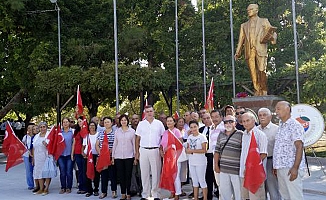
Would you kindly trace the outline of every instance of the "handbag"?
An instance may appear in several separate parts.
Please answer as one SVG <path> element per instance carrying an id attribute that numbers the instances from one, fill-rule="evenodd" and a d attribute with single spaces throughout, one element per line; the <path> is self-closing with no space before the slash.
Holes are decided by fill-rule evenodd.
<path id="1" fill-rule="evenodd" d="M 50 155 L 46 158 L 42 171 L 42 177 L 45 178 L 53 178 L 57 176 L 57 169 L 56 164 L 52 155 L 51 157 Z"/>
<path id="2" fill-rule="evenodd" d="M 220 153 L 218 154 L 220 154 L 218 162 L 218 167 L 220 167 L 220 161 L 222 153 L 225 147 L 229 140 L 237 130 L 236 130 L 228 137 L 227 141 L 226 141 L 221 149 Z"/>

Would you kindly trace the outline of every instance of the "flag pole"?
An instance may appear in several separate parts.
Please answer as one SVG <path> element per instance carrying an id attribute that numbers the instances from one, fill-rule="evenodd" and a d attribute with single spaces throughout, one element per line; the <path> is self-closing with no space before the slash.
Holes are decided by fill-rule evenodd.
<path id="1" fill-rule="evenodd" d="M 204 93 L 204 100 L 206 104 L 206 61 L 205 44 L 205 33 L 204 16 L 204 0 L 202 0 L 202 40 L 203 56 L 203 77 Z"/>
<path id="2" fill-rule="evenodd" d="M 116 4 L 116 0 L 113 0 L 114 14 L 114 40 L 115 58 L 115 75 L 116 93 L 116 113 L 120 112 L 119 111 L 119 94 L 118 77 L 118 50 L 117 33 L 117 21 Z"/>
<path id="3" fill-rule="evenodd" d="M 232 0 L 230 0 L 230 25 L 231 41 L 231 54 L 232 70 L 232 77 L 233 93 L 233 97 L 234 99 L 236 95 L 235 88 L 235 70 L 234 53 L 234 42 L 233 25 L 233 14 L 232 10 L 233 12 Z"/>
<path id="4" fill-rule="evenodd" d="M 179 113 L 179 57 L 178 50 L 179 52 L 178 45 L 178 0 L 175 0 L 175 43 L 176 47 L 175 51 L 176 55 L 176 85 L 177 101 L 177 113 Z"/>
<path id="5" fill-rule="evenodd" d="M 295 62 L 296 76 L 297 94 L 297 102 L 299 105 L 300 101 L 300 90 L 299 79 L 299 75 L 298 58 L 297 41 L 297 36 L 296 19 L 295 4 L 295 0 L 292 0 L 292 7 L 293 25 L 294 42 L 295 58 Z"/>

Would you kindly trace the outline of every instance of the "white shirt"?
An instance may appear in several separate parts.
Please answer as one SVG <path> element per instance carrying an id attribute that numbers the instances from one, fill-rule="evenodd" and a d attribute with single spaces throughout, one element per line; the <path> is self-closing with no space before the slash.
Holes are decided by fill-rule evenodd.
<path id="1" fill-rule="evenodd" d="M 28 150 L 29 151 L 27 151 L 22 155 L 25 157 L 29 157 L 29 153 L 32 142 L 32 137 L 30 135 L 26 134 L 23 138 L 22 141 L 24 145 L 25 145 Z"/>
<path id="2" fill-rule="evenodd" d="M 275 141 L 275 137 L 278 130 L 278 125 L 274 124 L 275 123 L 270 122 L 267 126 L 263 128 L 260 124 L 258 127 L 258 129 L 264 132 L 268 140 L 268 148 L 267 146 L 268 157 L 269 157 L 273 156 L 273 153 Z"/>
<path id="3" fill-rule="evenodd" d="M 220 123 L 215 127 L 214 123 L 211 127 L 209 137 L 210 137 L 209 140 L 209 148 L 207 152 L 210 153 L 214 153 L 216 144 L 217 143 L 217 139 L 220 133 L 225 131 L 224 123 L 223 121 Z"/>
<path id="4" fill-rule="evenodd" d="M 94 135 L 88 134 L 88 136 L 84 138 L 83 139 L 83 146 L 86 146 L 84 150 L 84 154 L 88 155 L 87 154 L 88 148 L 88 140 L 89 138 L 90 142 L 92 150 L 92 154 L 98 154 L 96 150 L 96 144 L 95 146 L 97 139 L 99 133 L 97 131 Z"/>
<path id="5" fill-rule="evenodd" d="M 154 119 L 151 124 L 147 119 L 144 120 L 139 122 L 138 127 L 137 125 L 136 135 L 141 137 L 140 140 L 140 147 L 158 147 L 160 146 L 161 138 L 165 130 L 164 126 L 160 120 Z"/>
<path id="6" fill-rule="evenodd" d="M 189 148 L 192 149 L 202 149 L 202 143 L 207 143 L 207 139 L 206 136 L 200 133 L 196 136 L 192 135 L 194 134 L 189 135 L 188 139 L 187 140 L 187 145 L 189 145 Z M 196 166 L 201 165 L 205 165 L 207 164 L 207 160 L 205 154 L 203 153 L 195 153 L 191 154 L 187 154 L 189 159 L 189 165 L 194 165 Z"/>
<path id="7" fill-rule="evenodd" d="M 289 118 L 286 122 L 280 122 L 279 128 L 275 138 L 275 143 L 273 159 L 273 168 L 276 169 L 286 168 L 290 168 L 293 166 L 295 159 L 296 152 L 296 148 L 294 144 L 294 142 L 300 140 L 304 143 L 304 129 L 300 123 L 298 122 L 293 118 Z M 304 154 L 302 154 L 302 159 L 299 168 L 302 169 L 305 167 L 305 163 Z"/>
<path id="8" fill-rule="evenodd" d="M 253 129 L 248 132 L 249 131 L 245 130 L 242 137 L 242 149 L 240 159 L 240 169 L 239 176 L 243 178 L 244 176 L 245 165 L 248 154 L 250 144 L 251 140 L 252 132 L 253 130 L 254 134 L 260 154 L 267 154 L 267 150 L 268 142 L 267 138 L 264 132 L 261 131 L 255 126 Z M 266 159 L 264 159 L 265 164 L 266 163 Z"/>
<path id="9" fill-rule="evenodd" d="M 190 129 L 189 125 L 186 123 L 185 122 L 184 127 L 183 139 L 187 139 L 188 137 L 188 132 Z"/>

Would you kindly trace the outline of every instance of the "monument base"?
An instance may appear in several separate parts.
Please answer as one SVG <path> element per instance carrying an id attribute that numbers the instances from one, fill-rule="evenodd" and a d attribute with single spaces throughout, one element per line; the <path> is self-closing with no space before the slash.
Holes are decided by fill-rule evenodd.
<path id="1" fill-rule="evenodd" d="M 285 100 L 283 97 L 272 95 L 268 95 L 266 96 L 256 96 L 241 98 L 233 98 L 232 101 L 233 103 L 236 107 L 239 106 L 247 108 L 249 108 L 255 112 L 257 113 L 260 108 L 265 107 L 269 109 L 273 112 L 275 111 L 275 106 L 277 103 L 277 102 Z"/>

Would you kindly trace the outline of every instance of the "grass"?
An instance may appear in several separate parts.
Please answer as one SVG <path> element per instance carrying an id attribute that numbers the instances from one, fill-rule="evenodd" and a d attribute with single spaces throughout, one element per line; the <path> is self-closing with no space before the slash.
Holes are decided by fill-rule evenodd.
<path id="1" fill-rule="evenodd" d="M 317 157 L 326 157 L 326 140 L 322 138 L 320 140 L 311 146 L 313 149 Z M 306 154 L 308 156 L 314 156 L 312 151 L 311 148 L 305 148 Z"/>

